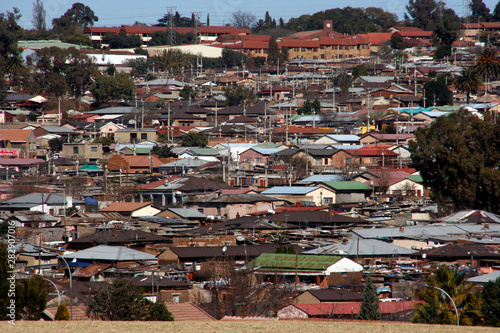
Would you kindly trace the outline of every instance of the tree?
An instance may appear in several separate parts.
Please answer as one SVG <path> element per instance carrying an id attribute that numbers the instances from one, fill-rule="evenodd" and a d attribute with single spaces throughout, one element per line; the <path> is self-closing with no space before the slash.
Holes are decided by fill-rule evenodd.
<path id="1" fill-rule="evenodd" d="M 5 75 L 12 74 L 14 70 L 13 63 L 18 63 L 20 56 L 20 51 L 17 44 L 20 32 L 23 29 L 19 26 L 18 21 L 21 16 L 18 9 L 14 8 L 13 12 L 0 13 L 0 100 L 5 96 Z"/>
<path id="2" fill-rule="evenodd" d="M 488 281 L 483 287 L 481 294 L 482 305 L 481 310 L 484 316 L 484 324 L 487 326 L 500 327 L 500 278 L 498 278 L 494 281 Z"/>
<path id="3" fill-rule="evenodd" d="M 156 67 L 162 71 L 173 71 L 182 69 L 184 67 L 189 67 L 191 63 L 192 55 L 186 55 L 181 51 L 177 49 L 169 49 L 167 50 L 163 50 L 159 52 L 152 58 L 154 63 L 156 64 Z"/>
<path id="4" fill-rule="evenodd" d="M 126 73 L 121 72 L 113 76 L 101 75 L 96 78 L 91 90 L 93 94 L 97 104 L 99 104 L 110 101 L 114 102 L 122 100 L 127 100 L 132 99 L 135 93 L 135 86 L 132 78 Z"/>
<path id="5" fill-rule="evenodd" d="M 32 22 L 33 24 L 33 28 L 36 30 L 46 30 L 46 10 L 44 9 L 43 2 L 40 0 L 36 0 L 33 4 L 33 18 Z"/>
<path id="6" fill-rule="evenodd" d="M 222 56 L 223 64 L 228 67 L 234 67 L 240 65 L 242 61 L 244 61 L 248 58 L 243 54 L 239 52 L 232 50 L 227 47 L 225 48 L 224 48 L 222 52 Z"/>
<path id="7" fill-rule="evenodd" d="M 109 44 L 109 48 L 113 49 L 122 48 L 134 48 L 142 46 L 142 39 L 137 35 L 133 34 L 129 35 L 124 32 L 117 33 L 119 34 L 113 33 L 107 33 L 103 36 L 102 43 Z"/>
<path id="8" fill-rule="evenodd" d="M 196 92 L 191 86 L 185 85 L 181 91 L 179 92 L 179 96 L 182 98 L 189 100 L 193 99 L 197 94 Z"/>
<path id="9" fill-rule="evenodd" d="M 111 138 L 107 137 L 99 137 L 94 140 L 93 143 L 100 143 L 104 146 L 110 146 L 113 142 L 113 140 Z"/>
<path id="10" fill-rule="evenodd" d="M 171 321 L 175 320 L 171 312 L 169 311 L 164 303 L 153 303 L 149 305 L 149 314 L 146 318 L 146 320 L 153 321 Z"/>
<path id="11" fill-rule="evenodd" d="M 271 65 L 275 65 L 277 64 L 280 57 L 280 53 L 278 45 L 276 40 L 272 35 L 268 43 L 268 63 Z"/>
<path id="12" fill-rule="evenodd" d="M 417 323 L 438 324 L 454 324 L 457 320 L 454 307 L 448 297 L 435 287 L 442 289 L 452 298 L 458 310 L 460 321 L 460 325 L 478 325 L 482 319 L 480 300 L 479 296 L 472 290 L 473 284 L 467 282 L 467 275 L 457 269 L 451 270 L 446 265 L 440 265 L 431 276 L 427 276 L 425 280 L 427 286 L 416 292 L 417 297 L 425 302 L 416 305 L 416 314 L 412 321 Z"/>
<path id="13" fill-rule="evenodd" d="M 457 39 L 458 35 L 457 31 L 459 28 L 459 23 L 460 19 L 453 10 L 448 8 L 444 8 L 444 2 L 439 2 L 438 7 L 439 16 L 439 20 L 433 22 L 433 30 L 432 41 L 433 45 L 438 48 L 434 58 L 441 59 L 447 56 L 451 56 L 451 49 L 452 51 L 453 42 Z"/>
<path id="14" fill-rule="evenodd" d="M 43 277 L 36 275 L 28 279 L 23 279 L 16 281 L 16 306 L 17 318 L 27 320 L 40 320 L 43 311 L 45 310 L 47 302 L 47 289 Z"/>
<path id="15" fill-rule="evenodd" d="M 368 75 L 368 71 L 366 66 L 365 64 L 361 64 L 354 67 L 352 71 L 352 78 L 354 79 L 360 76 L 364 76 Z"/>
<path id="16" fill-rule="evenodd" d="M 59 152 L 62 150 L 63 146 L 63 140 L 60 138 L 54 138 L 48 141 L 48 143 L 50 148 L 52 152 Z"/>
<path id="17" fill-rule="evenodd" d="M 239 86 L 229 86 L 224 90 L 224 94 L 226 98 L 226 104 L 229 106 L 241 105 L 245 104 L 246 105 L 255 102 L 257 99 L 256 95 L 251 91 Z"/>
<path id="18" fill-rule="evenodd" d="M 55 29 L 62 29 L 70 27 L 76 25 L 82 27 L 93 26 L 94 22 L 98 22 L 98 17 L 96 16 L 91 8 L 81 3 L 74 3 L 71 8 L 66 11 L 64 15 L 59 18 L 54 18 L 52 22 Z"/>
<path id="19" fill-rule="evenodd" d="M 357 319 L 366 320 L 380 320 L 381 314 L 379 308 L 379 303 L 375 287 L 372 283 L 370 276 L 368 276 L 363 287 L 362 299 L 361 302 L 360 311 L 358 315 L 357 314 Z"/>
<path id="20" fill-rule="evenodd" d="M 427 106 L 432 105 L 440 106 L 445 105 L 451 105 L 453 96 L 452 92 L 448 88 L 445 82 L 441 80 L 435 80 L 424 84 L 425 100 Z"/>
<path id="21" fill-rule="evenodd" d="M 165 308 L 160 305 L 155 305 L 143 297 L 141 288 L 124 279 L 115 279 L 113 283 L 103 290 L 97 290 L 93 292 L 87 300 L 87 315 L 96 319 L 116 321 L 117 320 L 125 321 L 142 320 L 173 320 L 172 316 Z"/>
<path id="22" fill-rule="evenodd" d="M 482 83 L 482 81 L 477 72 L 472 67 L 466 68 L 468 69 L 463 69 L 460 76 L 455 79 L 454 85 L 457 90 L 461 92 L 466 93 L 466 103 L 469 104 L 470 98 L 471 93 L 476 93 Z"/>
<path id="23" fill-rule="evenodd" d="M 473 21 L 476 22 L 480 21 L 483 22 L 488 22 L 492 20 L 493 16 L 490 14 L 490 10 L 482 0 L 471 0 L 469 4 L 469 7 L 472 13 Z"/>
<path id="24" fill-rule="evenodd" d="M 156 155 L 160 158 L 176 157 L 174 156 L 177 156 L 173 153 L 171 148 L 165 145 L 161 146 L 160 145 L 156 145 L 151 149 L 150 153 Z"/>
<path id="25" fill-rule="evenodd" d="M 500 21 L 500 0 L 496 5 L 494 9 L 492 21 L 496 22 Z"/>
<path id="26" fill-rule="evenodd" d="M 194 147 L 205 147 L 208 143 L 208 138 L 205 134 L 201 133 L 190 132 L 181 137 L 181 146 Z"/>
<path id="27" fill-rule="evenodd" d="M 70 320 L 70 315 L 68 311 L 68 309 L 65 303 L 61 303 L 58 308 L 55 316 L 54 320 L 59 321 L 66 321 Z"/>
<path id="28" fill-rule="evenodd" d="M 232 13 L 231 25 L 237 28 L 244 28 L 251 29 L 255 23 L 256 19 L 255 15 L 254 15 L 249 12 L 239 10 Z"/>
<path id="29" fill-rule="evenodd" d="M 500 163 L 500 123 L 492 124 L 487 113 L 484 121 L 466 110 L 461 110 L 455 113 L 437 118 L 428 128 L 416 130 L 416 141 L 410 141 L 413 165 L 420 173 L 427 185 L 432 187 L 432 197 L 439 205 L 441 211 L 446 210 L 450 204 L 455 210 L 470 209 L 480 209 L 495 213 L 500 212 L 500 171 L 497 167 Z"/>
<path id="30" fill-rule="evenodd" d="M 484 80 L 487 84 L 488 78 L 496 78 L 500 73 L 500 60 L 496 53 L 496 51 L 490 48 L 485 48 L 477 58 L 476 60 L 476 64 L 474 65 L 474 69 L 476 72 L 484 77 Z"/>
<path id="31" fill-rule="evenodd" d="M 332 82 L 334 86 L 339 86 L 341 90 L 342 94 L 344 94 L 348 93 L 349 89 L 351 86 L 351 76 L 344 71 L 342 71 L 334 77 L 333 76 Z"/>
<path id="32" fill-rule="evenodd" d="M 432 30 L 434 22 L 436 22 L 438 18 L 438 3 L 434 0 L 409 0 L 409 4 L 405 7 L 409 15 L 405 14 L 405 19 L 410 22 L 413 26 L 420 28 L 424 30 Z"/>

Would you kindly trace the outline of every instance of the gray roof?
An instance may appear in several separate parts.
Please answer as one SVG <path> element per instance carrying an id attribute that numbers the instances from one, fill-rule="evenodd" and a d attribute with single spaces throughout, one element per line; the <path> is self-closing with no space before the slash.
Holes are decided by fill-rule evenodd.
<path id="1" fill-rule="evenodd" d="M 490 281 L 494 281 L 498 278 L 500 278 L 500 271 L 496 271 L 496 272 L 485 274 L 467 279 L 468 282 L 479 283 L 486 283 Z"/>
<path id="2" fill-rule="evenodd" d="M 383 83 L 389 81 L 393 81 L 395 77 L 391 76 L 360 76 L 360 80 L 361 79 L 366 82 L 375 83 Z"/>
<path id="3" fill-rule="evenodd" d="M 338 134 L 327 134 L 326 136 L 329 138 L 338 142 L 354 142 L 352 141 L 358 142 L 360 141 L 360 137 L 356 135 Z"/>
<path id="4" fill-rule="evenodd" d="M 96 110 L 88 112 L 90 114 L 96 114 L 100 115 L 109 114 L 120 114 L 131 113 L 134 111 L 135 107 L 129 106 L 123 106 L 121 107 L 110 107 Z"/>
<path id="5" fill-rule="evenodd" d="M 161 85 L 176 86 L 180 87 L 189 86 L 193 86 L 193 84 L 176 80 L 170 79 L 155 79 L 146 82 L 137 84 L 138 87 L 143 87 L 151 85 Z"/>
<path id="6" fill-rule="evenodd" d="M 319 188 L 320 187 L 314 187 L 294 186 L 276 186 L 262 192 L 261 193 L 261 194 L 268 195 L 306 195 L 306 194 Z"/>
<path id="7" fill-rule="evenodd" d="M 197 158 L 185 158 L 183 159 L 174 161 L 174 162 L 163 164 L 158 167 L 161 169 L 174 169 L 176 168 L 180 170 L 184 167 L 187 168 L 194 168 L 199 167 L 208 163 L 212 163 L 206 160 Z"/>
<path id="8" fill-rule="evenodd" d="M 67 133 L 71 134 L 76 133 L 75 131 L 67 127 L 61 126 L 42 126 L 40 127 L 44 129 L 51 133 L 56 133 L 63 134 Z"/>
<path id="9" fill-rule="evenodd" d="M 384 228 L 356 229 L 355 232 L 363 238 L 422 238 L 426 239 L 430 237 L 439 236 L 466 236 L 472 234 L 495 234 L 500 232 L 500 225 L 491 224 L 487 227 L 480 224 L 462 224 L 458 225 L 454 224 L 453 225 L 449 224 L 444 225 L 442 224 L 435 224 L 433 225 L 424 225 Z"/>
<path id="10" fill-rule="evenodd" d="M 344 180 L 342 175 L 338 175 L 334 174 L 330 175 L 327 174 L 323 175 L 313 175 L 304 179 L 303 179 L 296 183 L 312 183 L 316 182 L 335 181 L 340 181 Z"/>
<path id="11" fill-rule="evenodd" d="M 354 237 L 354 238 L 345 243 L 337 243 L 304 252 L 307 254 L 330 255 L 337 255 L 354 256 L 358 255 L 365 256 L 381 256 L 404 255 L 408 255 L 418 253 L 418 251 L 395 245 L 382 241 L 374 239 L 364 239 L 360 238 L 358 243 L 358 237 Z"/>
<path id="12" fill-rule="evenodd" d="M 183 218 L 200 219 L 204 219 L 207 217 L 206 216 L 195 209 L 189 208 L 168 208 L 168 210 Z"/>
<path id="13" fill-rule="evenodd" d="M 251 149 L 257 152 L 262 155 L 267 156 L 265 155 L 270 155 L 278 152 L 284 149 L 282 148 L 261 148 L 253 147 L 249 149 Z"/>
<path id="14" fill-rule="evenodd" d="M 64 197 L 60 195 L 52 193 L 32 193 L 23 196 L 7 200 L 0 203 L 0 207 L 4 208 L 26 207 L 33 207 L 42 204 L 42 199 L 44 204 L 51 205 L 63 205 L 66 201 Z M 80 205 L 85 204 L 85 201 L 78 200 L 73 198 L 73 204 Z"/>
<path id="15" fill-rule="evenodd" d="M 100 245 L 94 247 L 83 250 L 73 253 L 62 256 L 66 259 L 89 260 L 121 261 L 135 261 L 154 260 L 158 259 L 153 255 L 121 246 L 116 246 Z"/>

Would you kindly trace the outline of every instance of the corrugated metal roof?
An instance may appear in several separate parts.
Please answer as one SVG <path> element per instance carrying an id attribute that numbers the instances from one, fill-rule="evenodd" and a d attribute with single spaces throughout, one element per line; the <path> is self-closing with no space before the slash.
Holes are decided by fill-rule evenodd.
<path id="1" fill-rule="evenodd" d="M 183 218 L 187 218 L 204 219 L 206 218 L 206 216 L 195 209 L 189 208 L 168 208 L 168 210 Z"/>
<path id="2" fill-rule="evenodd" d="M 313 187 L 295 186 L 276 186 L 262 192 L 261 193 L 261 194 L 268 195 L 305 195 L 319 188 L 319 187 L 315 186 Z"/>
<path id="3" fill-rule="evenodd" d="M 494 233 L 495 234 L 500 232 L 500 225 L 491 224 L 487 227 L 480 224 L 466 224 L 454 225 L 448 224 L 450 225 L 425 225 L 409 226 L 389 228 L 356 229 L 355 232 L 363 238 L 427 238 L 435 236 L 448 236 L 457 235 L 480 234 Z"/>
<path id="4" fill-rule="evenodd" d="M 343 176 L 339 175 L 313 175 L 311 176 L 306 178 L 299 181 L 298 183 L 302 183 L 321 182 L 327 182 L 332 181 L 334 182 L 343 180 Z"/>
<path id="5" fill-rule="evenodd" d="M 357 255 L 366 256 L 380 256 L 403 255 L 410 255 L 418 252 L 418 251 L 398 246 L 382 241 L 374 239 L 364 239 L 356 237 L 351 239 L 346 243 L 337 243 L 304 252 L 307 254 L 328 255 L 336 255 L 353 256 Z"/>
<path id="6" fill-rule="evenodd" d="M 66 259 L 89 260 L 121 261 L 138 261 L 151 260 L 155 261 L 158 259 L 153 255 L 121 246 L 116 246 L 100 245 L 95 247 L 90 248 L 73 253 L 67 254 L 63 256 Z"/>
<path id="7" fill-rule="evenodd" d="M 329 181 L 325 182 L 322 182 L 326 185 L 336 190 L 349 191 L 349 190 L 358 191 L 362 191 L 371 190 L 371 187 L 361 182 L 357 181 Z"/>

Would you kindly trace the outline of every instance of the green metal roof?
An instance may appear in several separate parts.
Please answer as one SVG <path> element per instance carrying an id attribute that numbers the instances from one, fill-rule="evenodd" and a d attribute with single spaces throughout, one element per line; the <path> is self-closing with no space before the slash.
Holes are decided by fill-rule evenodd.
<path id="1" fill-rule="evenodd" d="M 436 106 L 433 111 L 439 111 L 446 112 L 459 111 L 464 106 L 450 106 L 447 105 L 443 106 Z"/>
<path id="2" fill-rule="evenodd" d="M 199 155 L 215 156 L 219 154 L 220 152 L 224 150 L 225 149 L 206 148 L 192 148 L 188 149 L 190 150 L 196 154 Z"/>
<path id="3" fill-rule="evenodd" d="M 317 272 L 321 272 L 325 270 L 330 266 L 334 264 L 341 259 L 341 257 L 335 256 L 307 255 L 281 254 L 263 253 L 249 264 L 252 266 L 259 267 L 265 270 L 267 269 L 280 270 L 294 270 L 296 269 L 302 271 Z"/>
<path id="4" fill-rule="evenodd" d="M 361 182 L 357 181 L 328 181 L 322 183 L 336 190 L 348 191 L 351 190 L 363 191 L 366 190 L 371 190 L 371 187 Z"/>
<path id="5" fill-rule="evenodd" d="M 406 178 L 410 180 L 411 180 L 417 183 L 423 183 L 423 179 L 421 175 L 411 175 Z"/>

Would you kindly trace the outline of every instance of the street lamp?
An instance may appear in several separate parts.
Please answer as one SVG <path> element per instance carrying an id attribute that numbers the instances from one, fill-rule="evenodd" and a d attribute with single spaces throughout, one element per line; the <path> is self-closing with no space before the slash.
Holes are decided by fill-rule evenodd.
<path id="1" fill-rule="evenodd" d="M 39 250 L 45 253 L 48 253 L 53 254 L 57 256 L 63 260 L 67 267 L 69 273 L 70 283 L 69 297 L 70 303 L 70 319 L 73 320 L 73 318 L 72 313 L 73 315 L 72 306 L 72 274 L 68 263 L 64 257 L 55 252 L 53 252 L 41 247 L 39 247 Z"/>
<path id="2" fill-rule="evenodd" d="M 457 326 L 459 326 L 459 315 L 458 310 L 454 301 L 450 295 L 447 292 L 440 288 L 435 286 L 431 286 L 426 283 L 421 284 L 426 287 L 428 287 L 436 289 L 440 291 L 448 297 L 451 301 L 453 306 L 456 313 L 457 321 Z"/>

